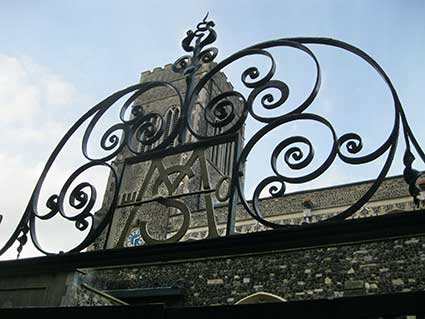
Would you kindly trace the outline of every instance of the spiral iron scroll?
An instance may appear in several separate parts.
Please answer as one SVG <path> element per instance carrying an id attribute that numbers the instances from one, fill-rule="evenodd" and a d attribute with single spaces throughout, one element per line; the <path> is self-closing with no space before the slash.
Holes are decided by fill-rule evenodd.
<path id="1" fill-rule="evenodd" d="M 350 165 L 356 165 L 372 162 L 387 153 L 385 162 L 375 181 L 360 199 L 341 213 L 322 222 L 337 219 L 344 219 L 354 214 L 371 198 L 383 181 L 394 158 L 401 124 L 406 145 L 404 160 L 405 167 L 404 176 L 414 200 L 418 204 L 419 187 L 416 181 L 421 174 L 413 168 L 414 157 L 413 148 L 425 163 L 425 155 L 410 128 L 396 91 L 387 75 L 374 59 L 358 48 L 341 41 L 325 38 L 285 38 L 261 43 L 237 52 L 211 68 L 199 81 L 195 81 L 195 73 L 203 64 L 212 62 L 219 51 L 215 48 L 204 48 L 216 40 L 218 34 L 213 30 L 214 24 L 205 17 L 195 31 L 189 31 L 182 43 L 183 50 L 193 54 L 181 57 L 173 64 L 173 71 L 182 73 L 186 78 L 187 88 L 184 94 L 168 82 L 151 82 L 135 85 L 111 95 L 83 115 L 67 132 L 52 153 L 36 185 L 27 207 L 15 231 L 0 251 L 0 255 L 10 248 L 15 241 L 19 242 L 18 252 L 20 253 L 29 233 L 36 248 L 47 255 L 37 240 L 36 221 L 50 219 L 58 215 L 74 223 L 79 231 L 90 229 L 85 239 L 70 251 L 80 251 L 93 242 L 108 224 L 116 206 L 121 176 L 119 170 L 108 162 L 117 156 L 125 147 L 136 156 L 144 155 L 139 145 L 149 145 L 155 152 L 170 147 L 177 136 L 181 143 L 186 130 L 200 142 L 235 134 L 241 129 L 248 116 L 264 124 L 244 146 L 234 165 L 230 190 L 230 197 L 237 195 L 246 211 L 259 222 L 271 228 L 298 227 L 302 226 L 276 224 L 265 219 L 259 205 L 260 194 L 266 189 L 273 198 L 285 196 L 286 183 L 302 184 L 314 180 L 328 170 L 337 158 Z M 308 112 L 320 89 L 321 81 L 321 71 L 318 59 L 310 48 L 310 44 L 330 46 L 342 49 L 361 58 L 377 72 L 390 90 L 394 104 L 394 121 L 390 134 L 378 148 L 366 155 L 358 155 L 362 149 L 363 139 L 358 133 L 351 132 L 338 136 L 332 124 L 322 116 Z M 315 155 L 315 147 L 308 138 L 298 135 L 279 141 L 270 156 L 270 164 L 274 174 L 263 178 L 255 188 L 251 207 L 244 195 L 242 184 L 243 167 L 254 146 L 272 131 L 284 124 L 304 120 L 312 121 L 328 129 L 332 137 L 332 145 L 326 158 L 316 170 L 303 176 L 289 177 L 279 171 L 277 163 L 283 154 L 283 162 L 289 169 L 297 171 L 309 167 Z M 292 110 L 278 116 L 266 117 L 259 114 L 253 108 L 254 103 L 261 95 L 260 104 L 266 110 L 283 108 L 291 90 L 283 81 L 275 79 L 276 63 L 268 48 L 289 47 L 299 50 L 313 60 L 316 71 L 314 86 L 305 100 Z M 201 91 L 212 78 L 233 62 L 249 56 L 262 56 L 270 61 L 270 69 L 263 75 L 256 66 L 248 67 L 241 75 L 241 82 L 251 92 L 246 96 L 235 90 L 222 93 L 213 98 L 203 109 L 203 119 L 211 126 L 218 129 L 213 136 L 197 131 L 193 124 L 192 112 Z M 45 204 L 48 212 L 40 213 L 38 209 L 40 192 L 47 175 L 60 152 L 77 130 L 88 122 L 82 141 L 82 153 L 88 162 L 73 172 L 57 194 L 52 194 Z M 155 88 L 167 88 L 174 91 L 179 100 L 182 113 L 177 126 L 165 137 L 163 115 L 156 113 L 145 113 L 143 106 L 135 105 L 135 101 L 143 94 Z M 88 182 L 82 182 L 71 188 L 78 177 L 94 167 L 104 167 L 110 170 L 114 182 L 113 199 L 100 218 L 92 209 L 99 197 L 95 186 Z M 120 121 L 106 130 L 98 144 L 107 154 L 97 158 L 91 155 L 88 147 L 94 128 L 107 111 L 120 99 L 128 94 L 131 94 L 119 111 Z M 66 213 L 64 204 L 67 198 L 69 206 L 79 212 L 71 216 Z M 277 90 L 281 96 L 277 98 L 272 94 L 263 94 L 271 89 Z M 300 143 L 308 149 L 306 155 L 302 149 Z"/>
<path id="2" fill-rule="evenodd" d="M 116 157 L 125 147 L 136 156 L 144 153 L 138 145 L 150 145 L 152 150 L 163 149 L 170 145 L 177 135 L 179 124 L 165 137 L 164 133 L 163 122 L 160 114 L 154 113 L 145 114 L 142 107 L 134 104 L 137 98 L 150 90 L 161 87 L 173 90 L 179 98 L 181 103 L 181 96 L 179 92 L 172 84 L 164 82 L 150 82 L 129 87 L 110 96 L 92 108 L 85 114 L 72 126 L 61 140 L 49 158 L 36 185 L 25 211 L 16 229 L 10 238 L 0 250 L 0 255 L 7 251 L 15 242 L 19 241 L 18 257 L 27 241 L 29 234 L 35 247 L 41 252 L 47 255 L 52 253 L 45 251 L 39 242 L 37 236 L 36 224 L 37 220 L 50 220 L 59 214 L 63 218 L 73 223 L 78 231 L 89 230 L 84 240 L 69 251 L 80 251 L 92 243 L 109 223 L 113 212 L 117 204 L 119 187 L 121 178 L 118 168 L 107 162 Z M 40 193 L 45 180 L 55 161 L 68 141 L 75 135 L 76 131 L 88 123 L 82 141 L 82 153 L 88 162 L 76 169 L 69 177 L 59 192 L 50 196 L 44 205 L 47 210 L 43 212 L 38 211 Z M 88 182 L 80 182 L 75 186 L 76 181 L 85 172 L 96 167 L 104 167 L 108 169 L 112 178 L 113 191 L 112 199 L 108 207 L 103 207 L 104 212 L 100 215 L 93 209 L 96 202 L 100 200 L 95 185 Z M 119 111 L 120 122 L 107 129 L 103 134 L 99 142 L 99 147 L 107 154 L 97 158 L 89 153 L 88 146 L 93 131 L 102 116 L 120 100 L 128 94 L 131 94 Z M 78 213 L 66 214 L 65 201 Z M 152 120 L 156 118 L 160 118 L 156 126 Z M 162 136 L 162 143 L 157 142 Z"/>
<path id="3" fill-rule="evenodd" d="M 400 125 L 402 125 L 406 147 L 404 159 L 405 169 L 404 176 L 414 201 L 418 206 L 418 196 L 421 189 L 417 184 L 417 180 L 421 173 L 411 167 L 415 158 L 411 150 L 413 147 L 425 163 L 425 155 L 410 128 L 397 93 L 388 76 L 375 60 L 358 48 L 344 42 L 327 38 L 287 38 L 260 43 L 238 52 L 219 63 L 199 81 L 193 91 L 192 102 L 210 79 L 224 68 L 234 62 L 247 56 L 258 55 L 267 57 L 271 62 L 271 66 L 266 74 L 261 75 L 258 67 L 249 67 L 241 74 L 241 82 L 251 91 L 247 97 L 236 91 L 226 92 L 215 97 L 204 110 L 206 121 L 222 129 L 221 136 L 239 131 L 248 115 L 258 121 L 266 124 L 245 145 L 235 166 L 232 192 L 237 192 L 240 200 L 247 212 L 260 223 L 270 228 L 301 227 L 297 225 L 284 225 L 267 221 L 261 212 L 259 202 L 260 194 L 267 189 L 272 197 L 281 197 L 285 195 L 286 183 L 302 184 L 314 180 L 328 170 L 337 158 L 350 165 L 357 165 L 373 162 L 387 153 L 384 165 L 369 189 L 351 206 L 335 216 L 319 222 L 324 223 L 331 220 L 346 219 L 360 209 L 374 194 L 385 178 L 393 161 L 400 132 Z M 356 156 L 363 148 L 363 139 L 359 134 L 352 132 L 337 136 L 332 124 L 326 119 L 319 115 L 307 112 L 308 107 L 313 103 L 319 91 L 321 82 L 321 71 L 318 60 L 307 44 L 325 45 L 342 49 L 361 58 L 377 72 L 390 90 L 394 105 L 394 121 L 390 134 L 382 144 L 369 154 Z M 283 124 L 302 120 L 309 120 L 325 126 L 329 130 L 332 137 L 332 147 L 327 157 L 317 169 L 307 175 L 299 177 L 291 177 L 281 174 L 277 168 L 278 157 L 283 153 L 284 162 L 289 169 L 298 170 L 308 167 L 314 157 L 314 145 L 304 136 L 293 136 L 279 142 L 270 156 L 270 162 L 274 175 L 265 177 L 255 188 L 251 206 L 248 202 L 243 191 L 242 179 L 244 165 L 250 153 L 256 144 L 272 131 Z M 294 109 L 278 116 L 266 117 L 257 114 L 253 107 L 255 100 L 262 95 L 260 102 L 265 110 L 283 108 L 289 94 L 288 84 L 274 78 L 276 66 L 273 56 L 267 49 L 278 47 L 291 47 L 306 53 L 313 61 L 316 68 L 315 83 L 312 90 L 305 100 Z M 212 137 L 196 131 L 191 125 L 190 118 L 187 124 L 190 132 L 200 140 L 206 140 Z M 271 94 L 264 94 L 271 88 L 277 90 L 280 95 L 277 99 Z M 229 96 L 238 97 L 239 108 L 229 100 Z M 300 142 L 308 148 L 308 154 L 304 154 L 299 146 Z"/>

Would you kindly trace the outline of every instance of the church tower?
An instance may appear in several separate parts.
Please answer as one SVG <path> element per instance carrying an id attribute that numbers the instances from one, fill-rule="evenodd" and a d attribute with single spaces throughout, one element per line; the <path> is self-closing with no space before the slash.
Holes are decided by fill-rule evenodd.
<path id="1" fill-rule="evenodd" d="M 95 244 L 94 249 L 114 248 L 136 246 L 152 243 L 192 239 L 186 230 L 206 225 L 208 229 L 202 237 L 216 237 L 224 234 L 226 230 L 224 215 L 218 219 L 214 211 L 215 207 L 222 207 L 229 204 L 229 191 L 232 168 L 237 151 L 241 148 L 242 140 L 214 145 L 205 148 L 180 152 L 163 157 L 155 157 L 155 148 L 174 132 L 181 116 L 179 96 L 176 92 L 165 87 L 159 87 L 142 94 L 132 104 L 132 110 L 142 109 L 145 114 L 159 114 L 149 120 L 153 128 L 163 127 L 162 137 L 149 146 L 138 143 L 134 146 L 142 155 L 146 155 L 144 160 L 132 162 L 131 158 L 133 154 L 125 147 L 112 163 L 122 175 L 118 204 L 109 227 Z M 234 90 L 223 73 L 219 72 L 206 83 L 198 95 L 191 113 L 191 124 L 194 130 L 203 134 L 214 136 L 220 134 L 220 128 L 209 125 L 204 116 L 208 103 L 224 92 L 230 92 Z M 141 83 L 166 82 L 171 84 L 184 96 L 186 88 L 185 75 L 174 72 L 171 64 L 141 73 Z M 190 131 L 181 142 L 176 136 L 167 149 L 172 149 L 179 145 L 190 145 L 199 141 Z M 193 78 L 197 81 L 215 66 L 212 62 L 201 66 Z M 108 206 L 112 196 L 113 184 L 110 176 L 104 198 L 104 206 Z M 239 132 L 239 136 L 243 137 L 243 127 Z M 241 103 L 234 99 L 234 103 Z"/>

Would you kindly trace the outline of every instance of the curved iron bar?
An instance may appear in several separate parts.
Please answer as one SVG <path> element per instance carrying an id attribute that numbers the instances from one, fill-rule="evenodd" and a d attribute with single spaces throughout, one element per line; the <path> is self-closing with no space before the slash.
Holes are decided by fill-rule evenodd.
<path id="1" fill-rule="evenodd" d="M 200 91 L 212 77 L 233 62 L 247 56 L 259 54 L 266 56 L 271 60 L 272 65 L 268 73 L 258 80 L 248 83 L 247 78 L 256 79 L 261 75 L 256 67 L 249 67 L 241 74 L 242 83 L 248 88 L 253 89 L 246 100 L 241 93 L 234 91 L 224 93 L 214 98 L 205 109 L 205 117 L 212 124 L 211 114 L 216 117 L 215 123 L 225 123 L 221 125 L 214 125 L 222 128 L 230 123 L 234 118 L 239 117 L 236 122 L 219 135 L 224 135 L 238 131 L 242 126 L 248 114 L 258 121 L 266 123 L 266 126 L 254 135 L 244 148 L 239 159 L 238 164 L 234 169 L 239 171 L 239 176 L 243 175 L 242 169 L 253 146 L 265 135 L 278 125 L 305 118 L 301 114 L 312 104 L 318 93 L 320 86 L 320 68 L 318 60 L 313 53 L 305 44 L 317 44 L 328 45 L 341 48 L 357 55 L 373 67 L 384 80 L 391 91 L 394 102 L 395 114 L 393 128 L 389 136 L 382 145 L 369 154 L 357 157 L 345 155 L 341 150 L 344 144 L 348 153 L 353 154 L 359 153 L 362 148 L 362 139 L 357 133 L 348 133 L 336 138 L 336 134 L 329 122 L 325 124 L 331 129 L 334 139 L 333 148 L 330 155 L 319 169 L 307 176 L 299 178 L 288 178 L 277 173 L 276 166 L 276 155 L 290 144 L 301 141 L 308 144 L 310 148 L 310 153 L 302 162 L 294 165 L 287 165 L 293 169 L 300 169 L 306 167 L 311 161 L 314 155 L 314 150 L 311 144 L 307 139 L 300 137 L 281 142 L 274 151 L 271 161 L 273 170 L 276 175 L 261 181 L 254 192 L 253 203 L 253 209 L 248 205 L 242 190 L 241 183 L 242 178 L 235 182 L 239 197 L 246 210 L 260 222 L 270 227 L 283 227 L 279 224 L 269 223 L 262 218 L 259 212 L 258 200 L 262 189 L 271 182 L 278 182 L 282 184 L 280 192 L 274 186 L 270 191 L 271 196 L 282 196 L 285 190 L 284 182 L 303 183 L 310 181 L 324 173 L 331 165 L 337 154 L 343 162 L 350 164 L 362 164 L 372 162 L 388 151 L 388 157 L 378 177 L 367 192 L 352 206 L 332 219 L 346 218 L 352 215 L 366 203 L 376 191 L 386 175 L 392 162 L 396 148 L 399 131 L 399 123 L 401 117 L 404 126 L 408 128 L 406 118 L 401 116 L 402 107 L 396 92 L 389 78 L 378 64 L 368 54 L 353 46 L 341 41 L 323 38 L 288 38 L 261 43 L 240 51 L 219 63 L 199 81 L 193 90 L 191 104 L 194 105 L 194 101 Z M 281 97 L 275 102 L 273 95 L 267 94 L 262 97 L 261 104 L 265 109 L 274 109 L 283 105 L 289 94 L 289 88 L 284 82 L 277 80 L 272 80 L 275 72 L 275 63 L 271 54 L 265 49 L 287 46 L 302 50 L 314 60 L 316 67 L 316 80 L 312 91 L 305 101 L 295 109 L 283 115 L 272 117 L 265 117 L 257 115 L 253 108 L 253 102 L 261 93 L 270 88 L 276 88 L 281 93 Z M 239 101 L 243 103 L 242 110 L 235 116 L 235 107 L 227 99 L 226 102 L 232 107 L 223 109 L 223 102 L 216 103 L 231 95 L 240 96 Z M 302 152 L 298 147 L 289 149 L 285 155 L 285 162 L 289 164 L 288 160 L 290 156 L 299 161 L 303 156 Z M 207 135 L 202 135 L 195 131 L 191 125 L 192 121 L 189 116 L 186 124 L 191 133 L 202 141 L 211 137 Z M 216 108 L 221 108 L 221 112 L 207 112 Z M 314 118 L 323 123 L 324 119 L 319 117 Z M 413 181 L 417 174 L 408 180 Z M 231 119 L 223 122 L 222 118 Z"/>
<path id="2" fill-rule="evenodd" d="M 207 21 L 207 15 L 194 31 L 190 30 L 182 43 L 183 50 L 192 53 L 177 59 L 172 68 L 186 77 L 186 89 L 183 100 L 181 91 L 168 82 L 151 82 L 135 85 L 115 93 L 92 108 L 73 125 L 61 140 L 49 158 L 35 187 L 27 207 L 12 236 L 0 250 L 0 255 L 10 248 L 15 241 L 19 242 L 18 255 L 27 241 L 28 231 L 36 248 L 43 253 L 50 254 L 42 248 L 37 239 L 36 221 L 50 219 L 58 215 L 74 223 L 79 231 L 90 229 L 84 240 L 69 251 L 80 251 L 93 242 L 107 225 L 117 204 L 118 192 L 122 177 L 115 167 L 107 162 L 118 155 L 125 147 L 137 157 L 144 152 L 135 146 L 149 145 L 156 151 L 170 147 L 176 138 L 183 144 L 188 132 L 201 142 L 237 133 L 243 127 L 248 115 L 264 125 L 245 145 L 234 164 L 226 198 L 233 198 L 236 194 L 246 211 L 260 223 L 270 228 L 297 227 L 302 225 L 282 225 L 268 221 L 262 214 L 259 203 L 260 196 L 267 188 L 272 198 L 285 196 L 286 183 L 306 183 L 320 176 L 329 169 L 337 158 L 350 165 L 357 165 L 372 162 L 387 153 L 384 165 L 372 185 L 356 202 L 339 214 L 319 223 L 346 218 L 354 214 L 371 198 L 383 181 L 393 161 L 402 124 L 406 147 L 404 159 L 404 176 L 416 204 L 421 189 L 416 182 L 421 173 L 412 168 L 415 158 L 412 151 L 413 147 L 425 163 L 425 154 L 412 132 L 396 91 L 388 76 L 375 60 L 358 48 L 342 41 L 326 38 L 287 38 L 259 43 L 235 53 L 214 66 L 196 82 L 195 73 L 202 65 L 213 61 L 219 52 L 215 47 L 203 49 L 217 39 L 213 21 Z M 321 82 L 321 71 L 318 59 L 310 48 L 310 43 L 340 48 L 359 57 L 371 66 L 381 77 L 391 92 L 394 104 L 394 122 L 390 134 L 378 148 L 365 155 L 359 155 L 363 146 L 362 137 L 354 131 L 338 136 L 332 125 L 327 119 L 307 111 L 319 93 Z M 309 166 L 315 157 L 315 148 L 309 139 L 301 135 L 292 136 L 278 142 L 270 157 L 270 164 L 274 175 L 268 176 L 261 180 L 255 189 L 251 206 L 245 197 L 242 185 L 245 163 L 255 145 L 276 128 L 293 121 L 312 121 L 324 126 L 331 132 L 332 146 L 326 159 L 313 172 L 297 177 L 284 176 L 278 169 L 278 160 L 283 153 L 284 164 L 292 170 L 300 170 Z M 254 102 L 261 96 L 260 103 L 265 110 L 275 110 L 285 105 L 291 90 L 283 81 L 275 79 L 276 63 L 268 48 L 291 47 L 305 53 L 313 60 L 316 71 L 314 86 L 305 100 L 292 110 L 278 116 L 267 117 L 258 114 L 254 109 Z M 241 81 L 246 88 L 251 90 L 247 97 L 235 90 L 221 93 L 208 102 L 203 111 L 203 117 L 208 124 L 220 131 L 212 136 L 197 131 L 193 125 L 192 112 L 201 91 L 212 78 L 230 64 L 247 56 L 262 56 L 270 60 L 270 69 L 263 75 L 255 65 L 247 68 L 241 73 Z M 48 173 L 57 157 L 68 141 L 81 126 L 88 122 L 82 141 L 82 154 L 89 161 L 72 173 L 58 194 L 51 195 L 45 204 L 49 211 L 43 214 L 39 213 L 37 208 L 41 189 Z M 146 113 L 142 105 L 135 105 L 136 100 L 146 92 L 156 88 L 167 88 L 175 92 L 181 107 L 181 116 L 173 130 L 164 136 L 164 123 L 161 113 Z M 86 181 L 72 187 L 77 178 L 89 169 L 99 166 L 109 168 L 114 181 L 113 199 L 102 215 L 97 215 L 93 210 L 97 197 L 96 187 Z M 120 121 L 106 130 L 100 139 L 100 146 L 107 154 L 98 158 L 92 157 L 88 150 L 89 140 L 96 125 L 106 112 L 120 99 L 131 93 L 119 112 Z M 64 204 L 69 192 L 68 205 L 79 212 L 71 216 L 66 214 Z M 271 89 L 277 90 L 280 96 L 277 100 L 273 94 L 263 94 Z M 185 211 L 186 207 L 175 200 L 173 205 Z M 182 238 L 188 225 L 176 237 Z M 300 144 L 309 148 L 305 155 Z"/>
<path id="3" fill-rule="evenodd" d="M 389 78 L 376 61 L 363 51 L 351 45 L 341 41 L 323 38 L 289 38 L 261 43 L 251 47 L 247 48 L 245 52 L 252 50 L 262 50 L 282 45 L 286 42 L 295 42 L 302 48 L 306 44 L 317 44 L 328 45 L 344 49 L 360 57 L 373 67 L 384 80 L 391 92 L 394 100 L 395 115 L 393 128 L 389 136 L 383 144 L 370 154 L 358 157 L 351 157 L 343 154 L 341 149 L 345 144 L 347 151 L 351 154 L 357 154 L 362 148 L 362 139 L 357 133 L 348 133 L 341 136 L 335 141 L 331 154 L 337 154 L 342 161 L 349 164 L 362 164 L 374 161 L 388 151 L 388 157 L 379 175 L 368 191 L 353 205 L 336 216 L 327 220 L 344 219 L 352 215 L 358 210 L 372 197 L 387 174 L 393 160 L 399 134 L 399 123 L 401 118 L 405 127 L 409 129 L 405 116 L 402 116 L 402 107 L 396 92 Z M 261 181 L 254 192 L 253 201 L 253 210 L 248 204 L 243 193 L 240 182 L 235 182 L 238 194 L 245 209 L 260 222 L 272 228 L 287 227 L 282 225 L 268 222 L 262 218 L 259 211 L 258 200 L 262 189 L 271 182 L 277 182 L 281 184 L 281 190 L 277 191 L 276 187 L 270 188 L 270 194 L 275 197 L 283 195 L 285 190 L 284 182 L 303 183 L 311 180 L 323 174 L 331 165 L 335 157 L 329 157 L 319 169 L 307 176 L 300 178 L 287 178 L 277 173 L 275 165 L 276 159 L 272 157 L 272 167 L 276 176 L 272 176 Z M 304 103 L 293 111 L 279 117 L 274 117 L 265 127 L 252 137 L 242 152 L 238 165 L 240 170 L 246 160 L 250 150 L 263 136 L 277 126 L 290 121 L 303 118 L 304 111 L 313 101 L 317 94 L 320 83 L 320 68 L 316 58 L 311 54 L 316 63 L 317 70 L 317 77 L 313 92 Z M 313 148 L 310 142 L 304 138 L 310 147 L 310 153 L 300 167 L 287 165 L 292 169 L 305 168 L 311 160 Z M 303 155 L 301 150 L 292 148 L 285 155 L 285 160 L 287 164 L 289 156 L 294 155 L 296 150 L 300 160 Z M 418 172 L 408 179 L 413 188 L 418 192 L 418 187 L 414 183 L 418 174 Z M 267 121 L 261 118 L 255 117 L 252 111 L 252 104 L 248 105 L 251 115 L 258 120 Z M 282 151 L 284 141 L 275 149 L 273 153 Z M 264 87 L 258 87 L 249 95 L 258 94 L 255 90 L 262 91 Z M 214 72 L 218 72 L 225 63 L 218 65 Z M 334 137 L 336 136 L 332 126 L 328 123 Z M 242 52 L 238 52 L 237 57 L 243 56 Z M 417 141 L 414 147 L 419 148 Z M 295 142 L 294 138 L 291 142 Z"/>
<path id="4" fill-rule="evenodd" d="M 94 241 L 110 221 L 111 215 L 117 203 L 120 177 L 116 169 L 107 162 L 116 156 L 125 146 L 135 154 L 141 153 L 134 149 L 132 137 L 138 135 L 137 141 L 148 145 L 153 144 L 158 138 L 148 141 L 140 139 L 141 131 L 151 130 L 149 137 L 158 133 L 152 133 L 153 127 L 146 124 L 152 115 L 144 115 L 141 111 L 132 113 L 132 119 L 124 120 L 125 113 L 131 103 L 142 94 L 154 88 L 161 87 L 167 87 L 174 90 L 181 101 L 181 96 L 178 90 L 171 84 L 164 82 L 151 82 L 131 86 L 110 96 L 89 110 L 71 127 L 58 144 L 50 156 L 42 172 L 23 215 L 12 235 L 0 250 L 0 255 L 7 251 L 17 239 L 19 241 L 18 254 L 27 241 L 28 231 L 36 248 L 44 254 L 51 254 L 42 248 L 37 238 L 36 225 L 36 220 L 47 220 L 55 217 L 58 213 L 64 218 L 75 223 L 75 227 L 80 231 L 86 230 L 90 226 L 88 233 L 83 241 L 69 251 L 81 251 Z M 53 164 L 63 148 L 76 131 L 89 121 L 89 123 L 82 140 L 82 153 L 90 161 L 81 166 L 71 174 L 58 194 L 52 194 L 44 205 L 50 211 L 41 214 L 38 210 L 40 192 L 45 180 Z M 87 170 L 98 166 L 107 167 L 113 176 L 114 186 L 113 198 L 110 205 L 103 214 L 103 218 L 99 218 L 93 210 L 97 197 L 96 187 L 87 182 L 80 183 L 71 190 L 72 183 L 83 173 Z M 102 158 L 92 158 L 88 153 L 87 148 L 91 134 L 100 118 L 119 100 L 130 92 L 134 94 L 125 102 L 120 112 L 121 122 L 106 130 L 100 141 L 101 149 L 111 152 Z M 66 215 L 64 204 L 67 193 L 69 193 L 69 205 L 80 212 L 73 216 Z M 163 148 L 170 144 L 179 131 L 175 129 L 156 148 Z M 118 130 L 122 130 L 122 137 L 112 133 Z M 110 142 L 107 146 L 106 141 Z"/>

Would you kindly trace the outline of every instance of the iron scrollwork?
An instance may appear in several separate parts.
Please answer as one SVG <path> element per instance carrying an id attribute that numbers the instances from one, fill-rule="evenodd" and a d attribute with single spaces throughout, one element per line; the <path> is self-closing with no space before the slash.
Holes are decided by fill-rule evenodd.
<path id="1" fill-rule="evenodd" d="M 183 74 L 186 80 L 186 88 L 184 93 L 168 82 L 148 82 L 135 85 L 115 93 L 92 108 L 73 125 L 61 140 L 49 158 L 20 221 L 12 236 L 0 250 L 0 256 L 18 240 L 18 252 L 21 252 L 29 234 L 36 248 L 44 254 L 51 254 L 42 248 L 37 239 L 36 221 L 50 219 L 59 216 L 74 223 L 76 230 L 88 232 L 84 240 L 69 251 L 80 251 L 92 243 L 111 221 L 112 215 L 118 204 L 118 197 L 122 176 L 120 170 L 109 162 L 126 149 L 136 157 L 145 156 L 151 153 L 160 158 L 165 151 L 174 147 L 174 140 L 180 141 L 177 148 L 187 144 L 186 137 L 190 133 L 197 141 L 191 149 L 195 155 L 201 144 L 240 132 L 248 116 L 264 125 L 247 142 L 235 159 L 232 176 L 223 178 L 217 185 L 218 190 L 227 182 L 228 190 L 224 195 L 216 190 L 216 196 L 220 201 L 237 197 L 247 212 L 260 223 L 271 228 L 296 227 L 300 226 L 278 224 L 264 219 L 259 203 L 260 196 L 266 189 L 272 197 L 281 197 L 285 195 L 287 183 L 301 184 L 314 180 L 328 170 L 337 158 L 347 164 L 356 165 L 373 162 L 387 153 L 384 165 L 375 180 L 365 194 L 352 205 L 339 214 L 324 221 L 347 218 L 363 207 L 381 185 L 393 161 L 401 126 L 406 146 L 404 161 L 404 176 L 416 204 L 421 190 L 416 180 L 422 175 L 413 168 L 413 149 L 425 163 L 425 154 L 413 134 L 396 91 L 388 76 L 375 60 L 358 48 L 342 41 L 326 38 L 287 38 L 264 42 L 244 49 L 215 64 L 198 81 L 195 76 L 202 65 L 213 62 L 219 51 L 213 47 L 205 48 L 217 40 L 213 21 L 207 21 L 208 14 L 194 31 L 188 31 L 182 42 L 183 49 L 192 55 L 185 55 L 176 60 L 172 67 L 174 71 Z M 315 113 L 309 113 L 308 109 L 316 99 L 321 85 L 321 70 L 317 57 L 308 45 L 312 44 L 339 48 L 362 59 L 376 71 L 390 90 L 394 105 L 394 121 L 390 134 L 378 148 L 366 155 L 360 155 L 363 145 L 363 136 L 353 131 L 339 136 L 330 121 Z M 244 165 L 254 146 L 274 130 L 287 123 L 298 121 L 311 121 L 325 127 L 332 137 L 331 147 L 326 158 L 314 171 L 300 177 L 290 177 L 280 171 L 277 163 L 282 163 L 295 172 L 310 166 L 315 156 L 315 146 L 306 136 L 296 135 L 277 142 L 269 158 L 273 174 L 262 179 L 255 188 L 251 206 L 247 201 L 243 189 Z M 276 62 L 269 48 L 290 47 L 305 53 L 313 61 L 316 72 L 313 88 L 305 100 L 293 109 L 281 115 L 266 117 L 255 111 L 254 104 L 259 100 L 261 107 L 267 110 L 283 109 L 290 93 L 290 86 L 276 78 Z M 247 96 L 236 90 L 222 92 L 209 101 L 202 111 L 204 121 L 217 130 L 202 132 L 193 124 L 193 111 L 201 91 L 214 76 L 236 61 L 248 56 L 260 56 L 269 60 L 270 68 L 263 75 L 255 65 L 247 68 L 241 73 L 241 83 L 250 91 Z M 88 162 L 81 166 L 71 174 L 59 192 L 52 194 L 44 205 L 47 211 L 43 213 L 38 210 L 40 193 L 47 175 L 56 159 L 75 132 L 87 124 L 82 141 L 82 154 Z M 178 98 L 181 115 L 171 132 L 165 130 L 163 115 L 146 111 L 143 106 L 134 104 L 144 94 L 156 88 L 171 90 Z M 88 182 L 81 182 L 73 186 L 86 171 L 97 167 L 104 167 L 110 171 L 114 183 L 112 200 L 101 215 L 93 211 L 99 195 L 94 185 Z M 119 122 L 108 128 L 101 137 L 99 144 L 105 154 L 97 157 L 90 154 L 88 147 L 95 126 L 119 100 L 130 95 L 119 111 Z M 173 239 L 181 239 L 189 227 L 190 212 L 184 203 L 175 198 L 157 197 L 158 203 L 181 210 L 184 216 L 184 223 Z M 148 236 L 147 223 L 142 225 L 145 243 L 157 242 Z M 79 213 L 70 215 L 65 212 L 65 202 Z M 279 98 L 268 92 L 272 89 L 279 93 Z M 235 212 L 230 207 L 229 218 Z M 301 144 L 307 149 L 307 153 L 301 149 Z"/>

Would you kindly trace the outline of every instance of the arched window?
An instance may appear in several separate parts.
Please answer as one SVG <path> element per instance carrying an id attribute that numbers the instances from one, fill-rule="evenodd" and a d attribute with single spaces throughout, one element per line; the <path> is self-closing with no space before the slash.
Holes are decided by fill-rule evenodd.
<path id="1" fill-rule="evenodd" d="M 257 292 L 241 299 L 234 304 L 251 304 L 264 303 L 281 302 L 285 302 L 287 301 L 283 298 L 279 296 L 270 293 L 264 292 Z"/>
<path id="2" fill-rule="evenodd" d="M 170 109 L 166 112 L 165 121 L 164 136 L 168 136 L 170 132 L 171 126 L 171 121 L 173 114 Z"/>
<path id="3" fill-rule="evenodd" d="M 167 111 L 164 117 L 165 118 L 164 137 L 164 138 L 169 136 L 173 132 L 176 127 L 177 126 L 180 114 L 180 109 L 176 106 L 171 106 Z M 174 147 L 176 144 L 176 139 L 173 144 Z"/>

